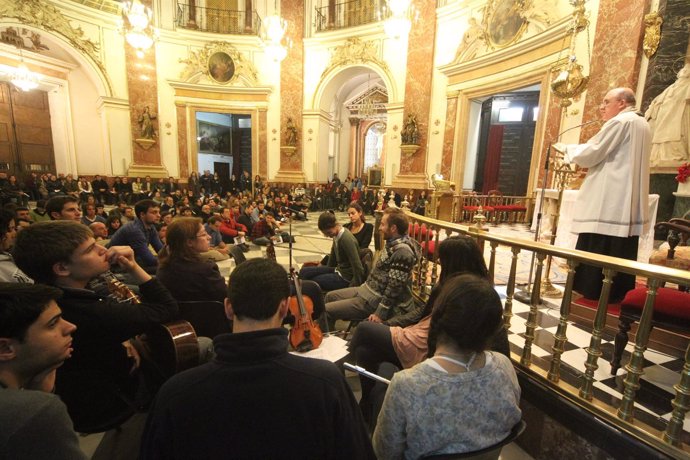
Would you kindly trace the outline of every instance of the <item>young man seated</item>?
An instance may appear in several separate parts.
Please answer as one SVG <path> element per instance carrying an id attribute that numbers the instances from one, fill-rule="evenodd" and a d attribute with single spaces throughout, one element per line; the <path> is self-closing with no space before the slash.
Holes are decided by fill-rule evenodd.
<path id="1" fill-rule="evenodd" d="M 80 451 L 78 440 L 65 406 L 58 396 L 52 394 L 57 370 L 72 353 L 72 333 L 76 330 L 75 325 L 63 319 L 57 301 L 61 295 L 60 290 L 50 286 L 9 283 L 0 283 L 0 458 L 15 459 L 46 459 L 71 460 L 88 458 Z"/>
<path id="2" fill-rule="evenodd" d="M 275 240 L 279 237 L 282 242 L 287 242 L 291 237 L 289 233 L 282 231 L 279 224 L 272 215 L 268 214 L 254 225 L 252 231 L 253 243 L 262 246 L 268 246 L 271 240 Z"/>
<path id="3" fill-rule="evenodd" d="M 78 199 L 72 196 L 60 195 L 49 199 L 46 205 L 46 211 L 51 220 L 72 220 L 77 222 L 81 222 L 81 211 L 79 205 Z"/>
<path id="4" fill-rule="evenodd" d="M 296 356 L 289 353 L 287 331 L 280 325 L 288 310 L 289 285 L 286 271 L 277 263 L 267 259 L 249 259 L 231 273 L 225 307 L 227 317 L 233 319 L 233 334 L 220 334 L 213 342 L 217 356 L 213 361 L 175 376 L 163 385 L 150 412 L 142 443 L 141 459 L 153 459 L 224 458 L 284 458 L 291 457 L 361 459 L 374 458 L 369 439 L 353 395 L 342 374 L 335 365 L 325 360 Z"/>
<path id="5" fill-rule="evenodd" d="M 351 287 L 356 287 L 362 284 L 364 275 L 364 269 L 359 256 L 359 246 L 357 241 L 350 231 L 338 223 L 334 214 L 328 211 L 319 215 L 318 226 L 319 230 L 326 236 L 333 239 L 331 252 L 326 265 L 303 267 L 299 273 L 301 279 L 314 281 L 325 291 L 331 291 Z"/>
<path id="6" fill-rule="evenodd" d="M 155 226 L 160 220 L 160 207 L 154 200 L 140 200 L 135 205 L 136 219 L 127 225 L 123 225 L 112 237 L 110 243 L 111 246 L 130 246 L 134 252 L 137 263 L 146 269 L 150 272 L 155 272 L 155 268 L 158 264 L 158 260 L 149 248 L 149 244 L 157 254 L 162 249 L 163 245 L 159 237 Z"/>
<path id="7" fill-rule="evenodd" d="M 65 319 L 77 325 L 78 329 L 74 335 L 75 353 L 57 375 L 56 392 L 65 403 L 78 431 L 104 431 L 108 424 L 125 421 L 130 415 L 139 386 L 138 372 L 131 372 L 137 367 L 122 343 L 148 330 L 158 324 L 173 320 L 178 314 L 177 304 L 167 289 L 154 279 L 136 262 L 131 247 L 113 246 L 107 249 L 96 242 L 90 229 L 77 222 L 38 222 L 21 232 L 15 244 L 16 264 L 37 282 L 60 287 L 65 294 L 60 302 Z M 140 304 L 119 301 L 102 295 L 88 288 L 90 281 L 110 270 L 111 265 L 119 266 L 138 286 L 141 297 Z"/>

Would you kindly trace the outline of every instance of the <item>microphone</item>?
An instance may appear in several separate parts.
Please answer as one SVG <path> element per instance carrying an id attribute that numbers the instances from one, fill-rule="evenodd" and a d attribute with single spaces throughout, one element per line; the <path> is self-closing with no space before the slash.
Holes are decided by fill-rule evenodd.
<path id="1" fill-rule="evenodd" d="M 556 139 L 556 141 L 558 141 L 562 135 L 575 129 L 597 123 L 601 123 L 604 121 L 600 119 L 597 120 L 594 120 L 577 125 L 566 129 L 557 134 Z"/>

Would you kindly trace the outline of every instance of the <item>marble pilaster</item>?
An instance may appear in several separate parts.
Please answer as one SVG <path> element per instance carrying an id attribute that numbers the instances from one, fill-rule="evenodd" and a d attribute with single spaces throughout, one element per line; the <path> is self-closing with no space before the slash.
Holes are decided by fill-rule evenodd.
<path id="1" fill-rule="evenodd" d="M 636 88 L 642 54 L 642 41 L 644 30 L 644 14 L 647 9 L 646 0 L 609 0 L 600 2 L 595 34 L 593 42 L 592 57 L 590 68 L 590 79 L 586 95 L 584 110 L 583 122 L 599 119 L 598 109 L 602 99 L 609 89 L 620 87 Z M 600 126 L 595 124 L 583 128 L 581 132 L 581 142 L 585 142 L 599 130 Z"/>
<path id="2" fill-rule="evenodd" d="M 446 102 L 447 104 L 442 157 L 440 174 L 441 173 L 444 178 L 450 178 L 452 169 L 453 153 L 453 149 L 455 138 L 455 128 L 457 116 L 458 95 L 456 91 L 452 94 L 448 94 Z"/>
<path id="3" fill-rule="evenodd" d="M 405 86 L 404 121 L 410 113 L 416 116 L 420 149 L 415 155 L 408 157 L 401 155 L 399 175 L 404 176 L 406 184 L 410 182 L 411 177 L 420 176 L 426 185 L 426 168 L 430 106 L 430 96 L 432 89 L 432 85 L 436 23 L 436 3 L 425 0 L 413 0 L 413 3 L 419 14 L 417 22 L 412 25 L 408 39 L 406 78 Z M 392 185 L 396 186 L 397 177 Z"/>
<path id="4" fill-rule="evenodd" d="M 261 107 L 258 112 L 259 114 L 259 128 L 258 126 L 259 134 L 259 173 L 263 178 L 267 178 L 268 172 L 268 142 L 267 119 L 267 110 Z"/>
<path id="5" fill-rule="evenodd" d="M 192 173 L 189 170 L 189 155 L 187 147 L 187 110 L 185 106 L 181 105 L 176 105 L 176 118 L 178 130 L 177 135 L 178 144 L 179 172 L 180 178 L 187 178 Z"/>
<path id="6" fill-rule="evenodd" d="M 163 177 L 169 175 L 161 162 L 160 141 L 160 126 L 157 118 L 158 112 L 156 61 L 156 49 L 155 45 L 145 52 L 142 58 L 136 56 L 136 50 L 123 39 L 125 48 L 128 95 L 130 103 L 130 114 L 132 138 L 132 159 L 128 169 L 128 175 L 133 176 L 149 175 Z M 153 139 L 147 139 L 143 140 L 142 125 L 139 120 L 147 110 L 151 117 L 154 131 Z M 142 4 L 152 9 L 152 0 L 142 0 Z"/>
<path id="7" fill-rule="evenodd" d="M 303 170 L 303 150 L 301 145 L 303 141 L 303 122 L 302 118 L 303 106 L 302 102 L 304 71 L 304 50 L 303 46 L 304 26 L 304 3 L 300 0 L 280 0 L 280 11 L 283 18 L 288 21 L 287 37 L 292 41 L 292 47 L 288 49 L 286 58 L 281 62 L 280 69 L 281 80 L 280 85 L 281 89 L 280 94 L 281 113 L 280 120 L 280 134 L 281 146 L 284 141 L 284 130 L 287 125 L 287 119 L 291 117 L 297 132 L 297 148 L 294 154 L 288 155 L 281 148 L 280 159 L 280 167 L 276 179 L 284 181 L 295 181 L 295 177 L 305 177 Z"/>

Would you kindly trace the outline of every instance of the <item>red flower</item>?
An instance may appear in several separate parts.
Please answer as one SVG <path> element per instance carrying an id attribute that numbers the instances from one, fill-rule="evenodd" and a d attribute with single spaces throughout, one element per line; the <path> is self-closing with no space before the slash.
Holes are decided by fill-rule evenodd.
<path id="1" fill-rule="evenodd" d="M 685 183 L 688 178 L 690 177 L 690 164 L 688 163 L 683 163 L 678 169 L 678 174 L 675 178 L 676 181 L 680 183 Z"/>

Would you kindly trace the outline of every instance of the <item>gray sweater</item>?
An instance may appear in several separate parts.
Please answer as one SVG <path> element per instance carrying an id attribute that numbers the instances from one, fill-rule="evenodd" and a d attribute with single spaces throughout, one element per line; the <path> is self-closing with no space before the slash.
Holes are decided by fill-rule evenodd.
<path id="1" fill-rule="evenodd" d="M 78 440 L 65 406 L 56 395 L 40 391 L 7 389 L 0 387 L 0 459 L 27 460 L 39 460 L 43 459 L 58 460 L 83 460 L 88 457 L 80 450 Z"/>
<path id="2" fill-rule="evenodd" d="M 364 271 L 359 254 L 359 246 L 357 240 L 347 228 L 343 228 L 342 235 L 334 241 L 328 261 L 328 266 L 337 268 L 337 270 L 344 279 L 350 282 L 350 287 L 355 287 L 362 284 Z"/>

